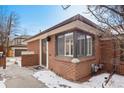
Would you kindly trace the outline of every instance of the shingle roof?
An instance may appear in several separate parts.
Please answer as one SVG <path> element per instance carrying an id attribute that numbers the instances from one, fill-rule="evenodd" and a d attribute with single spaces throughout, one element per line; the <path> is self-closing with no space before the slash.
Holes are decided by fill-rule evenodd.
<path id="1" fill-rule="evenodd" d="M 97 29 L 100 29 L 99 26 L 98 26 L 94 23 L 88 19 L 79 14 L 78 14 L 74 16 L 56 25 L 52 27 L 41 32 L 36 35 L 33 36 L 26 40 L 29 40 L 43 34 L 55 29 L 67 24 L 74 21 L 79 20 Z"/>

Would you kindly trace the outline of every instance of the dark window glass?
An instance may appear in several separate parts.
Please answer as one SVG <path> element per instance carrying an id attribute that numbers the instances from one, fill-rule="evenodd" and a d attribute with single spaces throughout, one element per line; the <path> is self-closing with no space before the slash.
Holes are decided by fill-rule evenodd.
<path id="1" fill-rule="evenodd" d="M 89 35 L 78 32 L 77 37 L 77 54 L 78 58 L 80 56 L 92 56 L 92 49 L 93 51 L 92 44 L 92 37 Z"/>
<path id="2" fill-rule="evenodd" d="M 78 43 L 77 42 L 78 46 L 77 44 L 77 49 L 78 53 L 77 51 L 79 57 L 80 56 L 85 56 L 85 35 L 84 35 L 80 33 L 78 33 L 77 41 Z"/>
<path id="3" fill-rule="evenodd" d="M 73 56 L 73 49 L 74 51 L 73 46 L 73 33 L 69 33 L 65 34 L 65 56 Z"/>
<path id="4" fill-rule="evenodd" d="M 57 47 L 58 55 L 60 56 L 64 55 L 64 35 L 61 35 L 57 37 L 57 42 L 58 40 L 57 45 L 58 43 Z"/>

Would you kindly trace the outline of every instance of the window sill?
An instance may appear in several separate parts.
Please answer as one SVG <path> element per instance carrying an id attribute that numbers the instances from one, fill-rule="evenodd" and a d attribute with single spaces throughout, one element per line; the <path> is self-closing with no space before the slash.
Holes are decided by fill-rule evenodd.
<path id="1" fill-rule="evenodd" d="M 123 65 L 124 65 L 124 61 L 120 61 L 119 63 Z"/>
<path id="2" fill-rule="evenodd" d="M 96 57 L 94 56 L 88 56 L 84 57 L 81 57 L 77 58 L 81 61 L 79 62 L 84 62 L 94 60 L 96 60 Z"/>
<path id="3" fill-rule="evenodd" d="M 72 62 L 70 61 L 74 58 L 73 57 L 67 56 L 56 56 L 55 60 L 65 62 Z"/>
<path id="4" fill-rule="evenodd" d="M 55 60 L 65 62 L 69 62 L 74 63 L 72 61 L 74 58 L 73 57 L 65 56 L 56 56 Z M 92 60 L 96 60 L 96 57 L 94 56 L 89 56 L 85 57 L 80 57 L 75 59 L 78 59 L 80 62 L 77 63 L 90 61 Z"/>

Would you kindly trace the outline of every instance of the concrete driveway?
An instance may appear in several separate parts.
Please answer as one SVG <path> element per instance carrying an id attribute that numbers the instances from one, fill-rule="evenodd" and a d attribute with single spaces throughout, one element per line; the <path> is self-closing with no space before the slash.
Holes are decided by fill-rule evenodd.
<path id="1" fill-rule="evenodd" d="M 45 84 L 40 81 L 37 80 L 32 76 L 34 72 L 34 70 L 28 68 L 22 67 L 16 66 L 18 65 L 13 64 L 13 65 L 6 66 L 8 67 L 4 70 L 0 70 L 0 73 L 2 73 L 4 78 L 6 79 L 6 80 L 5 84 L 7 88 L 46 88 Z"/>

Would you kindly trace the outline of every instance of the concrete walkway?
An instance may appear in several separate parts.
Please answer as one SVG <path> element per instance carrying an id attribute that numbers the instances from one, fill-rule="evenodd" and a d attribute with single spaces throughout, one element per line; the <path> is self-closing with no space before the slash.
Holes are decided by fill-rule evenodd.
<path id="1" fill-rule="evenodd" d="M 45 84 L 40 81 L 39 81 L 32 76 L 34 72 L 33 70 L 28 68 L 22 67 L 20 67 L 16 65 L 11 65 L 6 67 L 8 68 L 6 69 L 1 71 L 0 69 L 0 73 L 4 74 L 3 75 L 6 79 L 6 80 L 5 84 L 7 88 L 46 88 Z"/>

